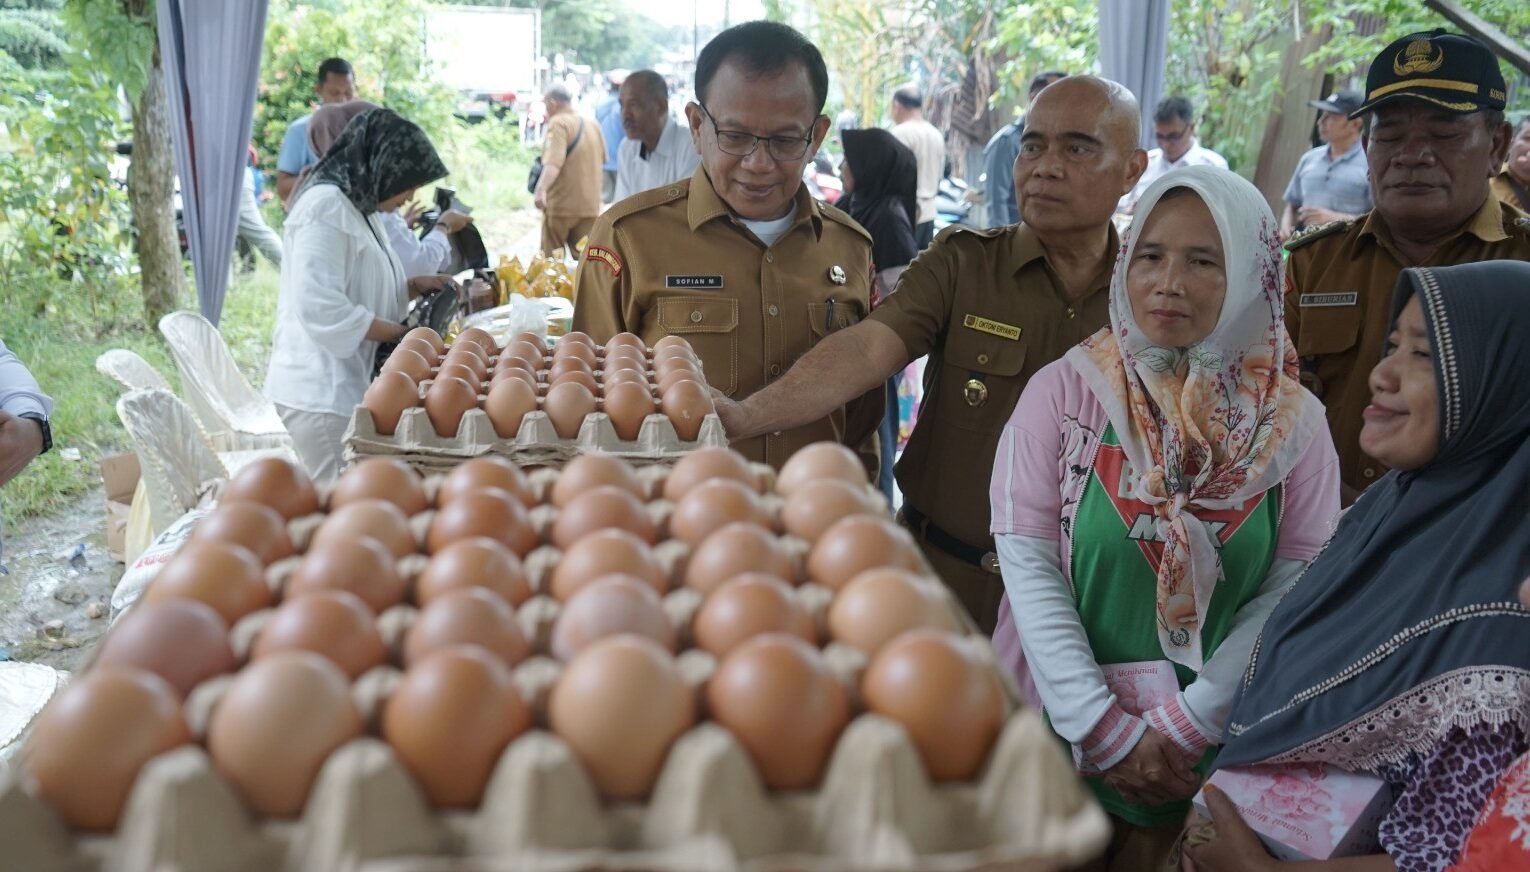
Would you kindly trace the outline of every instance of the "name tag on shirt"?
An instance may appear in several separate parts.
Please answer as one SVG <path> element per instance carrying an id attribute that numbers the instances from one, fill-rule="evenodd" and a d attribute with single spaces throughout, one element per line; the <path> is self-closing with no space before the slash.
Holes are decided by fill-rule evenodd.
<path id="1" fill-rule="evenodd" d="M 1358 292 L 1342 292 L 1340 293 L 1316 293 L 1302 294 L 1299 299 L 1299 307 L 1331 307 L 1354 306 L 1358 303 Z"/>
<path id="2" fill-rule="evenodd" d="M 963 320 L 963 326 L 1013 341 L 1017 341 L 1021 337 L 1022 328 L 973 315 L 968 313 Z"/>
<path id="3" fill-rule="evenodd" d="M 665 288 L 678 289 L 700 288 L 705 289 L 720 289 L 724 287 L 724 278 L 720 275 L 665 275 Z"/>

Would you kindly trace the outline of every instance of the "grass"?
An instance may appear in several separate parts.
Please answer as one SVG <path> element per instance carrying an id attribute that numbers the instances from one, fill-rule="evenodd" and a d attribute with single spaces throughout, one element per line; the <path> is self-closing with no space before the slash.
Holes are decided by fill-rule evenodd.
<path id="1" fill-rule="evenodd" d="M 95 370 L 95 357 L 114 347 L 138 352 L 179 391 L 179 375 L 160 335 L 127 317 L 105 328 L 78 304 L 78 285 L 60 281 L 53 297 L 56 302 L 43 318 L 28 318 L 9 307 L 0 312 L 0 339 L 23 361 L 55 404 L 51 421 L 55 449 L 36 460 L 6 486 L 0 497 L 7 529 L 24 518 L 53 513 L 100 484 L 99 458 L 131 449 L 114 407 L 121 387 Z M 220 327 L 242 372 L 257 386 L 262 382 L 274 320 L 278 274 L 263 260 L 253 274 L 236 277 L 228 292 Z M 65 459 L 66 449 L 78 450 L 79 460 Z M 131 300 L 123 300 L 120 308 L 131 311 Z M 182 308 L 195 308 L 194 300 L 186 300 Z"/>

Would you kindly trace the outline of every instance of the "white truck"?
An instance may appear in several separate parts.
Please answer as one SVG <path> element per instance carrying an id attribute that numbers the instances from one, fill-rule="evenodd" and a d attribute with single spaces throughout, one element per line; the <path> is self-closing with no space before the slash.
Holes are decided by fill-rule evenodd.
<path id="1" fill-rule="evenodd" d="M 435 6 L 426 13 L 426 53 L 442 80 L 461 94 L 458 114 L 472 122 L 492 115 L 501 116 L 512 110 L 524 113 L 526 101 L 534 97 L 538 88 L 538 60 L 541 56 L 541 11 L 537 9 L 465 6 Z"/>

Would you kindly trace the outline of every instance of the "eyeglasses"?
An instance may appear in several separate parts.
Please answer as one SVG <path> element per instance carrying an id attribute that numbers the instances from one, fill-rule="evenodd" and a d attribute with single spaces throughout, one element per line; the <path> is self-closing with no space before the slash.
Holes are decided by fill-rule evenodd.
<path id="1" fill-rule="evenodd" d="M 718 145 L 723 152 L 734 156 L 745 157 L 753 154 L 762 141 L 766 143 L 769 155 L 778 162 L 790 162 L 802 159 L 813 142 L 811 133 L 805 137 L 772 136 L 764 137 L 741 131 L 719 129 L 716 121 L 704 105 L 697 102 L 698 107 L 712 124 Z"/>
<path id="2" fill-rule="evenodd" d="M 1189 129 L 1187 128 L 1176 132 L 1170 133 L 1155 132 L 1156 141 L 1170 143 L 1176 143 L 1184 139 L 1189 133 Z"/>

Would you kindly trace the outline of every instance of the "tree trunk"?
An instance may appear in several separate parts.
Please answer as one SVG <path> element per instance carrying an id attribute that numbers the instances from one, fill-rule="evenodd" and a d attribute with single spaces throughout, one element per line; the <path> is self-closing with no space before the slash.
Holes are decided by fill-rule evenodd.
<path id="1" fill-rule="evenodd" d="M 185 295 L 185 277 L 182 265 L 173 202 L 175 167 L 166 93 L 157 45 L 148 80 L 133 108 L 133 151 L 128 182 L 133 218 L 137 231 L 137 250 L 140 269 L 145 316 L 150 330 L 155 327 L 160 317 L 173 310 Z"/>

